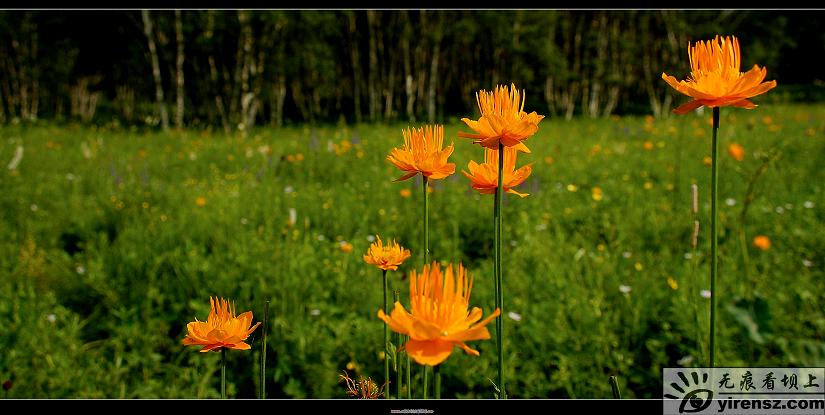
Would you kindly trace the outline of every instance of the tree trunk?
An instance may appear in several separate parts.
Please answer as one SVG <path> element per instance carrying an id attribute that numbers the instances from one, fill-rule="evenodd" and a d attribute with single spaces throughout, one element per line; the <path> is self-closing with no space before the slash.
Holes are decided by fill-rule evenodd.
<path id="1" fill-rule="evenodd" d="M 29 115 L 29 121 L 36 121 L 38 117 L 39 105 L 39 76 L 38 53 L 38 39 L 37 24 L 30 21 L 29 29 L 30 37 L 30 54 L 29 69 L 31 72 L 30 83 L 31 81 L 31 93 Z"/>
<path id="2" fill-rule="evenodd" d="M 218 81 L 218 71 L 214 56 L 211 51 L 215 48 L 209 47 L 210 52 L 207 58 L 210 69 L 210 77 L 212 90 L 213 90 L 216 109 L 221 120 L 222 125 L 225 132 L 229 133 L 231 130 L 223 98 Z M 207 25 L 205 35 L 207 45 L 212 46 L 211 43 L 215 28 L 214 20 L 215 14 L 214 10 L 208 10 Z"/>
<path id="3" fill-rule="evenodd" d="M 176 82 L 177 90 L 175 124 L 177 129 L 182 129 L 184 125 L 185 95 L 184 80 L 184 41 L 182 25 L 181 10 L 175 10 L 175 28 L 177 49 L 176 54 Z"/>
<path id="4" fill-rule="evenodd" d="M 385 102 L 385 106 L 384 119 L 389 121 L 393 116 L 393 103 L 394 89 L 395 75 L 397 63 L 397 59 L 394 58 L 395 54 L 390 54 L 390 58 L 391 60 L 389 70 L 386 83 L 384 87 Z"/>
<path id="5" fill-rule="evenodd" d="M 281 127 L 283 124 L 283 113 L 284 103 L 287 91 L 286 82 L 286 78 L 283 74 L 279 74 L 272 88 L 272 94 L 273 100 L 271 108 L 271 123 L 276 127 Z"/>
<path id="6" fill-rule="evenodd" d="M 164 95 L 157 51 L 153 34 L 153 26 L 149 11 L 144 9 L 142 12 L 142 16 L 144 27 L 144 34 L 146 35 L 151 58 L 153 75 L 155 86 L 155 96 L 157 109 L 160 115 L 163 131 L 169 130 L 169 122 L 164 99 Z"/>
<path id="7" fill-rule="evenodd" d="M 409 122 L 415 122 L 414 103 L 415 105 L 414 81 L 411 64 L 410 47 L 410 38 L 412 35 L 412 27 L 409 20 L 409 11 L 404 10 L 402 12 L 405 19 L 404 29 L 402 35 L 401 45 L 402 49 L 405 81 L 406 108 L 406 115 Z"/>
<path id="8" fill-rule="evenodd" d="M 607 58 L 609 44 L 607 37 L 608 21 L 606 12 L 600 11 L 596 27 L 597 36 L 596 43 L 596 49 L 595 70 L 592 76 L 589 104 L 588 109 L 589 117 L 593 118 L 598 117 L 600 112 L 601 96 L 604 80 L 605 67 L 608 63 Z"/>
<path id="9" fill-rule="evenodd" d="M 432 26 L 435 31 L 433 38 L 434 42 L 430 65 L 430 76 L 428 88 L 427 110 L 429 123 L 434 123 L 436 118 L 436 112 L 437 108 L 436 103 L 436 95 L 439 63 L 441 42 L 442 32 L 441 33 L 440 21 L 436 21 L 436 24 Z"/>
<path id="10" fill-rule="evenodd" d="M 367 14 L 369 31 L 369 58 L 370 66 L 368 69 L 368 84 L 369 106 L 369 115 L 371 121 L 375 121 L 378 116 L 380 104 L 380 71 L 378 59 L 378 43 L 377 38 L 380 34 L 379 33 L 378 21 L 380 17 L 377 14 L 378 12 L 374 10 L 367 10 Z"/>
<path id="11" fill-rule="evenodd" d="M 351 46 L 350 52 L 353 74 L 353 97 L 355 121 L 359 124 L 362 120 L 361 101 L 362 73 L 360 67 L 360 59 L 358 39 L 356 35 L 357 33 L 357 13 L 351 10 L 348 15 L 349 42 Z"/>

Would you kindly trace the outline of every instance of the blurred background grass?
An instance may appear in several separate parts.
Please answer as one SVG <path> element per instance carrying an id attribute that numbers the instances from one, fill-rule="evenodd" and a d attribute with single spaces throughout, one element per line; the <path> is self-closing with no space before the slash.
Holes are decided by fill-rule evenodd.
<path id="1" fill-rule="evenodd" d="M 394 184 L 400 174 L 385 158 L 408 124 L 304 125 L 277 129 L 253 128 L 229 134 L 193 130 L 163 133 L 121 127 L 39 123 L 0 127 L 0 328 L 0 379 L 14 382 L 6 396 L 25 398 L 218 398 L 220 354 L 201 354 L 180 344 L 188 321 L 207 318 L 209 295 L 235 300 L 238 311 L 251 310 L 259 322 L 265 300 L 271 300 L 266 376 L 268 397 L 345 398 L 336 374 L 345 369 L 380 380 L 383 365 L 378 352 L 383 327 L 375 315 L 381 303 L 381 272 L 361 260 L 374 234 L 410 247 L 414 256 L 389 277 L 407 303 L 407 271 L 421 267 L 421 178 Z M 533 174 L 520 188 L 529 198 L 504 198 L 504 271 L 508 393 L 515 398 L 609 398 L 608 375 L 617 375 L 624 397 L 659 397 L 661 367 L 705 366 L 708 300 L 699 293 L 708 289 L 709 168 L 702 161 L 710 152 L 710 113 L 680 117 L 617 117 L 564 121 L 547 117 L 527 143 L 533 153 L 520 156 L 517 166 L 534 162 Z M 822 105 L 770 105 L 751 111 L 722 109 L 721 126 L 719 329 L 717 360 L 724 366 L 825 366 L 824 192 L 825 113 Z M 481 149 L 455 133 L 467 129 L 453 122 L 445 127 L 445 143 L 455 142 L 456 175 L 434 182 L 430 208 L 431 258 L 466 264 L 476 279 L 471 303 L 492 312 L 492 197 L 475 194 L 461 173 L 470 159 L 483 160 Z M 444 398 L 491 398 L 496 346 L 487 340 L 471 344 L 482 353 L 476 358 L 457 350 L 442 368 Z M 228 395 L 243 398 L 257 397 L 261 329 L 250 336 L 251 352 L 229 352 Z M 755 184 L 746 224 L 750 264 L 746 275 L 738 236 L 747 183 L 764 162 L 768 168 Z M 690 185 L 699 184 L 699 250 L 691 250 Z M 745 147 L 745 160 L 736 161 L 724 151 L 733 141 Z M 767 235 L 772 247 L 763 251 L 750 244 L 755 235 Z M 24 150 L 17 166 L 9 166 L 19 149 Z M 413 383 L 420 384 L 420 371 L 413 370 Z"/>

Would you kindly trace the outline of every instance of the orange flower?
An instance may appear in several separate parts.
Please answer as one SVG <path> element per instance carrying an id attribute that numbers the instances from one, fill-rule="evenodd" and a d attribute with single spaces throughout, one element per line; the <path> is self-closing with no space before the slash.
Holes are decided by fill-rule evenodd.
<path id="1" fill-rule="evenodd" d="M 653 149 L 654 147 L 653 143 L 650 141 L 645 141 L 643 144 L 644 149 L 649 151 Z"/>
<path id="2" fill-rule="evenodd" d="M 768 250 L 771 246 L 771 242 L 769 238 L 767 236 L 761 235 L 757 235 L 753 240 L 753 245 L 759 249 L 764 251 Z"/>
<path id="3" fill-rule="evenodd" d="M 498 183 L 498 150 L 493 150 L 485 148 L 485 162 L 481 164 L 471 160 L 468 165 L 470 173 L 462 170 L 462 173 L 471 180 L 473 189 L 477 190 L 480 194 L 495 194 Z M 523 198 L 530 194 L 520 193 L 511 188 L 521 184 L 526 178 L 530 176 L 532 169 L 531 165 L 527 165 L 515 170 L 515 165 L 517 156 L 517 152 L 516 148 L 504 147 L 504 169 L 502 173 L 504 182 L 503 191 L 515 194 Z"/>
<path id="4" fill-rule="evenodd" d="M 185 345 L 198 345 L 205 346 L 199 351 L 206 352 L 213 350 L 218 350 L 223 347 L 228 349 L 247 350 L 251 348 L 244 340 L 262 323 L 259 322 L 250 327 L 254 316 L 250 310 L 236 317 L 234 305 L 230 305 L 228 301 L 223 299 L 214 300 L 210 296 L 210 303 L 211 309 L 206 322 L 196 321 L 187 324 L 188 333 L 181 343 Z"/>
<path id="5" fill-rule="evenodd" d="M 443 179 L 455 172 L 455 164 L 446 162 L 454 149 L 452 144 L 443 149 L 443 126 L 439 125 L 432 126 L 428 125 L 420 129 L 412 128 L 402 131 L 404 138 L 404 147 L 393 149 L 387 159 L 400 169 L 406 173 L 394 181 L 400 181 L 408 179 L 419 173 L 430 179 Z"/>
<path id="6" fill-rule="evenodd" d="M 342 252 L 347 253 L 351 253 L 353 250 L 353 245 L 346 241 L 341 241 L 339 245 L 339 248 Z"/>
<path id="7" fill-rule="evenodd" d="M 538 128 L 537 124 L 545 117 L 534 112 L 528 114 L 523 111 L 524 99 L 512 83 L 510 88 L 498 85 L 492 93 L 485 90 L 480 91 L 476 95 L 481 117 L 476 121 L 466 118 L 462 118 L 463 122 L 475 132 L 474 134 L 459 132 L 460 137 L 475 139 L 474 143 L 490 149 L 498 149 L 499 143 L 506 147 L 512 147 L 517 150 L 529 153 L 530 151 L 522 142 L 537 132 Z"/>
<path id="8" fill-rule="evenodd" d="M 733 158 L 738 161 L 742 161 L 745 156 L 745 152 L 744 147 L 737 143 L 733 143 L 728 146 L 727 150 L 729 155 Z"/>
<path id="9" fill-rule="evenodd" d="M 399 193 L 402 197 L 406 198 L 410 197 L 412 193 L 410 189 L 403 189 L 399 191 Z"/>
<path id="10" fill-rule="evenodd" d="M 402 264 L 411 254 L 409 250 L 404 248 L 393 240 L 385 246 L 383 244 L 379 236 L 376 235 L 377 241 L 371 244 L 367 253 L 362 257 L 366 262 L 374 265 L 383 270 L 397 270 L 398 266 Z"/>
<path id="11" fill-rule="evenodd" d="M 448 265 L 443 275 L 438 263 L 433 261 L 432 265 L 425 265 L 422 272 L 417 275 L 414 269 L 410 274 L 410 300 L 412 313 L 407 312 L 400 302 L 395 302 L 391 315 L 386 315 L 383 310 L 378 310 L 378 316 L 394 331 L 411 337 L 404 347 L 408 353 L 418 364 L 435 366 L 446 360 L 456 346 L 477 357 L 480 353 L 466 345 L 465 341 L 489 339 L 490 335 L 486 327 L 494 318 L 500 315 L 500 309 L 496 309 L 490 316 L 479 322 L 483 314 L 482 310 L 476 306 L 468 312 L 469 299 L 472 288 L 472 277 L 466 275 L 466 269 L 459 263 L 454 273 L 452 264 Z"/>
<path id="12" fill-rule="evenodd" d="M 757 106 L 747 99 L 762 94 L 776 86 L 776 81 L 762 82 L 766 75 L 766 68 L 761 68 L 757 65 L 747 72 L 740 72 L 740 50 L 738 41 L 735 36 L 721 38 L 717 35 L 713 40 L 695 42 L 693 47 L 689 47 L 688 53 L 692 71 L 687 80 L 677 81 L 675 77 L 662 73 L 662 79 L 679 92 L 695 99 L 673 110 L 677 114 L 685 114 L 701 106 L 713 107 L 730 106 L 752 109 Z"/>
<path id="13" fill-rule="evenodd" d="M 206 201 L 205 197 L 201 196 L 198 196 L 195 202 L 197 206 L 201 207 L 205 206 L 206 202 Z"/>

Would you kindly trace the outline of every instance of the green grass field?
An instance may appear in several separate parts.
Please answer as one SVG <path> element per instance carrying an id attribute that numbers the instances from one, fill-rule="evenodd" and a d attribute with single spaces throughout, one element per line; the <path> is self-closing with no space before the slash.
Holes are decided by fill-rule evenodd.
<path id="1" fill-rule="evenodd" d="M 422 181 L 393 182 L 401 173 L 385 159 L 407 125 L 302 126 L 228 134 L 193 131 L 164 134 L 119 128 L 46 125 L 0 127 L 0 381 L 14 381 L 6 396 L 24 398 L 213 398 L 219 396 L 220 353 L 203 354 L 181 344 L 187 321 L 207 319 L 209 296 L 227 297 L 262 320 L 264 301 L 271 300 L 267 361 L 267 397 L 345 398 L 336 375 L 345 369 L 380 380 L 384 375 L 379 353 L 383 323 L 375 316 L 382 303 L 381 272 L 361 259 L 374 235 L 398 239 L 414 256 L 389 278 L 408 302 L 407 271 L 422 266 Z M 660 397 L 662 367 L 706 366 L 708 299 L 699 293 L 709 288 L 710 169 L 702 160 L 710 154 L 710 113 L 658 119 L 639 117 L 563 120 L 546 118 L 516 166 L 533 162 L 533 174 L 518 190 L 531 194 L 525 200 L 508 194 L 504 202 L 504 277 L 508 394 L 517 398 L 610 398 L 609 375 L 617 375 L 624 397 Z M 720 135 L 720 230 L 718 366 L 825 366 L 825 106 L 762 106 L 753 111 L 722 108 Z M 483 160 L 482 149 L 456 134 L 468 130 L 455 118 L 445 127 L 445 143 L 455 142 L 456 175 L 434 182 L 430 202 L 430 247 L 432 259 L 466 264 L 476 279 L 471 304 L 493 311 L 493 197 L 474 193 L 462 173 L 470 159 Z M 480 358 L 456 350 L 443 366 L 442 398 L 492 398 L 496 372 L 495 340 L 471 342 Z M 229 351 L 227 378 L 230 397 L 257 397 L 261 329 L 250 336 L 251 352 Z M 699 248 L 692 250 L 691 186 L 699 185 Z M 741 216 L 750 182 L 760 168 L 745 219 L 743 247 Z M 745 147 L 745 159 L 738 162 L 725 151 L 734 141 Z M 772 245 L 763 251 L 751 243 L 756 235 L 767 235 Z M 412 381 L 418 386 L 421 374 L 415 367 Z"/>

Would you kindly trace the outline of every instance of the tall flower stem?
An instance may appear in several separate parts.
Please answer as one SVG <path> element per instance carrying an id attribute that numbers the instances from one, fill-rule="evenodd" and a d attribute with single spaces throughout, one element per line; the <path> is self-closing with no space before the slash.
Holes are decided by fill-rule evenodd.
<path id="1" fill-rule="evenodd" d="M 428 367 L 429 366 L 426 365 L 422 366 L 423 372 L 423 399 L 427 399 L 428 397 Z"/>
<path id="2" fill-rule="evenodd" d="M 611 385 L 613 397 L 615 399 L 621 399 L 621 395 L 616 376 L 610 376 L 609 379 Z"/>
<path id="3" fill-rule="evenodd" d="M 221 399 L 226 399 L 226 348 L 222 346 L 221 351 Z"/>
<path id="4" fill-rule="evenodd" d="M 441 399 L 441 375 L 440 370 L 441 364 L 440 364 L 433 367 L 434 375 L 434 395 L 435 399 Z"/>
<path id="5" fill-rule="evenodd" d="M 410 359 L 409 354 L 405 352 L 405 363 L 404 361 L 405 369 L 405 373 L 407 389 L 407 399 L 412 399 L 412 395 L 411 391 L 412 389 L 411 378 Z M 402 336 L 404 342 L 409 341 L 409 336 Z"/>
<path id="6" fill-rule="evenodd" d="M 428 227 L 428 177 L 422 175 L 423 181 L 423 188 L 424 196 L 423 194 L 424 206 L 424 263 L 426 266 L 429 262 Z"/>
<path id="7" fill-rule="evenodd" d="M 709 367 L 715 367 L 715 358 L 716 306 L 718 294 L 716 289 L 716 285 L 718 258 L 718 214 L 717 210 L 718 198 L 718 150 L 717 133 L 719 125 L 719 107 L 713 107 L 712 130 L 712 164 L 711 179 L 712 183 L 711 192 L 711 262 L 710 285 L 711 296 L 710 301 L 710 326 L 709 349 Z"/>
<path id="8" fill-rule="evenodd" d="M 403 337 L 399 332 L 396 336 L 396 342 L 394 363 L 395 367 L 396 374 L 397 396 L 396 394 L 397 399 L 402 399 L 402 362 L 400 358 Z M 394 292 L 394 302 L 398 302 L 400 295 L 400 291 L 396 289 Z M 385 324 L 385 331 L 387 326 Z"/>
<path id="9" fill-rule="evenodd" d="M 501 258 L 502 220 L 503 180 L 504 151 L 503 144 L 499 143 L 498 150 L 498 178 L 495 196 L 494 221 L 495 225 L 494 252 L 494 269 L 496 284 L 496 308 L 503 311 L 502 272 Z M 496 319 L 498 357 L 498 378 L 499 398 L 506 399 L 504 375 L 503 325 L 503 317 Z"/>
<path id="10" fill-rule="evenodd" d="M 389 375 L 389 362 L 388 345 L 390 341 L 388 327 L 385 323 L 383 326 L 383 333 L 384 369 L 384 384 L 387 392 L 384 394 L 386 399 L 390 399 L 389 387 L 387 386 L 390 380 Z M 382 270 L 383 276 L 383 305 L 385 313 L 389 312 L 388 297 L 388 289 L 387 270 Z"/>
<path id="11" fill-rule="evenodd" d="M 265 387 L 266 377 L 266 361 L 267 329 L 268 325 L 269 303 L 269 299 L 265 303 L 263 324 L 262 342 L 261 365 L 260 383 L 261 387 L 261 399 L 266 399 L 266 391 Z"/>

